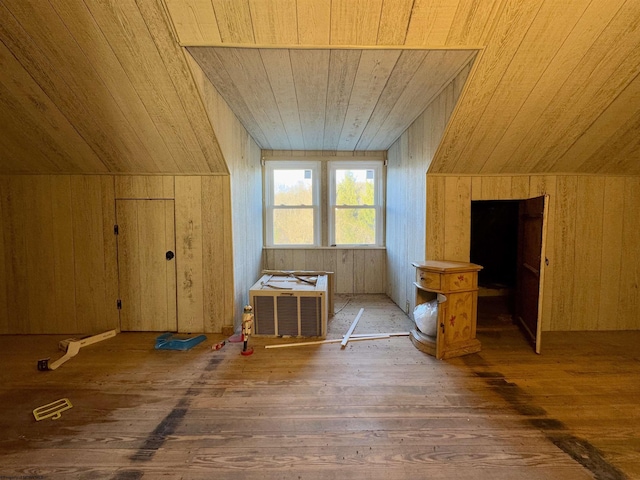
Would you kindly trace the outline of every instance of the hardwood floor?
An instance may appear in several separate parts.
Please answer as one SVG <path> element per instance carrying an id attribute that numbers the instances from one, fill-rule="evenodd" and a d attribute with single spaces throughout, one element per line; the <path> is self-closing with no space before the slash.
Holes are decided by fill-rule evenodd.
<path id="1" fill-rule="evenodd" d="M 57 342 L 69 336 L 0 336 L 0 428 L 0 478 L 179 479 L 409 479 L 640 479 L 640 332 L 543 334 L 542 355 L 535 355 L 505 314 L 495 308 L 481 311 L 479 329 L 482 352 L 441 362 L 415 349 L 407 337 L 349 343 L 344 350 L 337 344 L 265 349 L 264 345 L 292 340 L 252 337 L 253 356 L 242 356 L 240 343 L 228 343 L 218 352 L 209 347 L 224 338 L 213 336 L 189 351 L 154 350 L 156 333 L 125 333 L 86 348 L 55 371 L 41 372 L 36 369 L 37 358 L 58 357 Z M 330 322 L 328 338 L 341 338 L 362 306 L 366 309 L 354 333 L 405 331 L 411 326 L 407 317 L 384 296 L 336 297 L 338 313 Z M 35 422 L 32 409 L 65 397 L 74 405 L 59 418 Z"/>

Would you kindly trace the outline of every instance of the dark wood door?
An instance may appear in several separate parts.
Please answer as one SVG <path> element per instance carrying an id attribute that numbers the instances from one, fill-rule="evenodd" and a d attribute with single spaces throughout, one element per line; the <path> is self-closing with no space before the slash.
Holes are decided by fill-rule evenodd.
<path id="1" fill-rule="evenodd" d="M 544 266 L 542 263 L 545 197 L 541 196 L 531 199 L 521 201 L 519 208 L 518 263 L 516 297 L 516 318 L 523 331 L 534 347 L 538 354 L 540 350 L 540 331 L 539 316 L 540 290 L 542 270 Z"/>

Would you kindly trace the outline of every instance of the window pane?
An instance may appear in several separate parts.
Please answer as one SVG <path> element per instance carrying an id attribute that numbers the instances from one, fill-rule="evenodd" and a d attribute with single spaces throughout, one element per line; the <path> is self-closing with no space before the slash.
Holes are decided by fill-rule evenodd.
<path id="1" fill-rule="evenodd" d="M 336 205 L 374 205 L 374 188 L 375 182 L 373 169 L 336 169 L 335 173 L 336 189 Z"/>
<path id="2" fill-rule="evenodd" d="M 313 212 L 313 208 L 297 208 L 295 209 L 280 208 L 274 209 L 273 216 L 273 230 L 274 244 L 301 244 L 314 245 L 314 234 L 313 229 L 314 225 Z"/>
<path id="3" fill-rule="evenodd" d="M 376 244 L 375 228 L 376 214 L 375 208 L 337 208 L 335 212 L 335 238 L 336 244 Z"/>
<path id="4" fill-rule="evenodd" d="M 273 170 L 274 188 L 274 205 L 313 205 L 312 186 L 312 170 L 306 169 L 288 170 Z"/>

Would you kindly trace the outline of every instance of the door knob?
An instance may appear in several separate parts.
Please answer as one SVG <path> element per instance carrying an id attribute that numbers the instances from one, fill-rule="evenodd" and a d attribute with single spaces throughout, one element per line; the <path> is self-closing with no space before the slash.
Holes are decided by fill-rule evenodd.
<path id="1" fill-rule="evenodd" d="M 167 251 L 166 254 L 166 259 L 168 260 L 172 260 L 174 257 L 174 253 L 171 251 Z"/>

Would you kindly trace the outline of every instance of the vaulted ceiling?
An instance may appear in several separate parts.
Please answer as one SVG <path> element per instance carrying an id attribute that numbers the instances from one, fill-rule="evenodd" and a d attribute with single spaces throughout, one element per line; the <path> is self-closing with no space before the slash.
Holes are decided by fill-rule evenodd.
<path id="1" fill-rule="evenodd" d="M 152 173 L 225 173 L 227 166 L 191 72 L 191 53 L 255 138 L 265 148 L 379 149 L 397 135 L 400 119 L 411 121 L 437 88 L 412 90 L 411 82 L 426 81 L 422 74 L 399 78 L 401 61 L 413 64 L 420 55 L 434 59 L 443 48 L 452 67 L 469 60 L 469 52 L 478 51 L 472 71 L 429 170 L 438 173 L 499 173 L 564 172 L 640 174 L 640 3 L 636 0 L 441 0 L 85 0 L 1 0 L 0 5 L 0 173 L 113 172 Z M 317 96 L 308 103 L 300 93 L 305 89 Z M 342 57 L 346 58 L 338 71 L 330 67 Z M 446 82 L 446 68 L 437 74 Z"/>
<path id="2" fill-rule="evenodd" d="M 281 150 L 387 150 L 455 76 L 475 56 L 475 51 L 466 50 L 332 49 L 263 49 L 191 47 L 189 51 L 262 149 Z"/>

